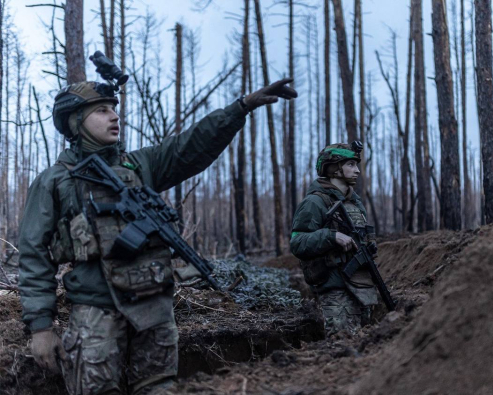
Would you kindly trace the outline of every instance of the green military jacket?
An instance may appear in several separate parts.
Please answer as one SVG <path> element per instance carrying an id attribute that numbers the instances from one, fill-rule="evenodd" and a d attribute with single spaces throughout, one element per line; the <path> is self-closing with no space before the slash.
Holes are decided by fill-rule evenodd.
<path id="1" fill-rule="evenodd" d="M 77 147 L 73 146 L 61 153 L 56 164 L 39 174 L 30 187 L 20 228 L 19 245 L 20 256 L 19 277 L 19 286 L 23 311 L 23 320 L 33 331 L 50 327 L 56 314 L 57 265 L 51 262 L 48 247 L 60 217 L 81 213 L 76 191 L 75 181 L 61 162 L 73 165 L 77 164 L 79 154 L 75 151 Z M 140 149 L 126 154 L 126 161 L 135 168 L 142 182 L 157 191 L 166 190 L 203 171 L 214 161 L 233 139 L 235 135 L 245 124 L 245 112 L 237 102 L 225 108 L 214 111 L 180 135 L 167 137 L 160 144 Z M 98 261 L 91 261 L 86 264 L 80 264 L 64 276 L 64 284 L 67 291 L 67 297 L 72 303 L 114 308 L 114 304 L 107 284 Z M 121 164 L 122 159 L 120 143 L 116 143 L 97 152 L 102 157 L 112 166 Z M 84 158 L 93 153 L 83 153 Z"/>
<path id="2" fill-rule="evenodd" d="M 306 196 L 297 208 L 294 216 L 290 246 L 292 254 L 301 260 L 309 260 L 335 252 L 342 251 L 335 241 L 336 230 L 325 227 L 328 208 L 322 197 L 315 193 L 327 194 L 332 202 L 341 201 L 351 203 L 358 208 L 366 219 L 367 214 L 359 196 L 353 191 L 348 200 L 339 189 L 331 188 L 324 188 L 316 179 L 310 186 Z M 372 283 L 368 273 L 358 273 L 358 279 L 369 285 L 359 289 L 344 279 L 338 267 L 327 268 L 329 272 L 328 279 L 323 285 L 311 288 L 316 292 L 324 292 L 331 289 L 348 288 L 363 304 L 376 304 L 376 291 L 371 285 Z"/>

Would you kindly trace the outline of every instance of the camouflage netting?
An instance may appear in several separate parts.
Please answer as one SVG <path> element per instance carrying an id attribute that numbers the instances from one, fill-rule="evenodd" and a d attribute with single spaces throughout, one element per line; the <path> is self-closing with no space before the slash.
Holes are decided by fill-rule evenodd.
<path id="1" fill-rule="evenodd" d="M 243 280 L 231 293 L 236 303 L 240 304 L 247 309 L 276 309 L 301 306 L 301 297 L 300 292 L 290 288 L 289 273 L 286 269 L 281 269 L 255 266 L 243 260 L 218 260 L 211 262 L 215 267 L 214 272 L 217 280 L 222 287 L 226 288 L 234 282 L 238 277 L 242 276 Z"/>

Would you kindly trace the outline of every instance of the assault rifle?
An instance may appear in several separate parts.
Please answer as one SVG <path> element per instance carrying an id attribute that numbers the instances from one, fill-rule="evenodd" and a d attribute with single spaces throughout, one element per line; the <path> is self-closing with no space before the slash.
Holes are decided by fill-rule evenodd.
<path id="1" fill-rule="evenodd" d="M 150 235 L 156 235 L 171 248 L 186 262 L 193 265 L 210 284 L 216 290 L 220 289 L 219 285 L 211 276 L 213 268 L 207 260 L 200 257 L 175 230 L 172 224 L 179 219 L 176 210 L 167 206 L 158 193 L 145 185 L 141 187 L 128 188 L 109 165 L 96 154 L 92 154 L 73 168 L 70 172 L 71 176 L 110 188 L 121 197 L 117 203 L 99 203 L 94 201 L 90 194 L 90 202 L 97 215 L 112 214 L 117 214 L 128 224 L 116 239 L 111 251 L 120 256 L 132 257 L 140 253 L 148 244 Z"/>
<path id="2" fill-rule="evenodd" d="M 376 247 L 373 243 L 367 245 L 366 240 L 367 228 L 374 228 L 371 226 L 355 226 L 348 214 L 346 209 L 342 201 L 337 201 L 327 214 L 327 220 L 336 222 L 349 229 L 349 236 L 353 239 L 358 247 L 357 251 L 351 260 L 345 266 L 341 271 L 349 280 L 359 268 L 364 265 L 368 269 L 375 284 L 385 304 L 389 311 L 395 311 L 395 303 L 390 294 L 379 272 L 373 259 L 373 256 L 376 252 Z M 339 214 L 339 219 L 334 215 L 337 213 Z"/>

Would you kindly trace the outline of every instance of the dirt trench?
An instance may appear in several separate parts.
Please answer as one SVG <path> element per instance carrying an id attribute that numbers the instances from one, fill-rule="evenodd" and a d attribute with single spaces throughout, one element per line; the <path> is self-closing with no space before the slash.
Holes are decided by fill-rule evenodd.
<path id="1" fill-rule="evenodd" d="M 375 322 L 351 338 L 343 333 L 324 341 L 321 320 L 304 282 L 296 259 L 288 256 L 263 262 L 261 266 L 271 268 L 281 267 L 289 270 L 289 282 L 305 299 L 298 304 L 268 305 L 264 296 L 258 298 L 265 303 L 250 306 L 247 310 L 236 302 L 235 297 L 211 291 L 183 289 L 177 294 L 175 311 L 180 334 L 180 355 L 179 378 L 169 394 L 199 393 L 204 394 L 415 394 L 481 394 L 493 387 L 489 378 L 472 370 L 483 372 L 492 334 L 490 277 L 488 267 L 491 263 L 493 234 L 491 227 L 470 232 L 434 232 L 379 244 L 380 269 L 394 297 L 399 300 L 397 311 L 389 314 L 382 307 L 375 311 Z M 61 378 L 39 370 L 29 356 L 27 345 L 28 337 L 20 320 L 20 305 L 16 295 L 0 295 L 0 395 L 66 394 Z M 68 311 L 61 298 L 59 323 L 61 330 L 66 323 Z M 471 279 L 465 286 L 462 279 L 467 274 Z M 272 293 L 266 296 L 274 301 L 276 294 Z M 441 379 L 429 374 L 437 371 Z M 485 327 L 488 331 L 482 334 L 480 327 Z M 457 381 L 469 383 L 460 386 Z M 253 287 L 253 295 L 259 290 Z"/>

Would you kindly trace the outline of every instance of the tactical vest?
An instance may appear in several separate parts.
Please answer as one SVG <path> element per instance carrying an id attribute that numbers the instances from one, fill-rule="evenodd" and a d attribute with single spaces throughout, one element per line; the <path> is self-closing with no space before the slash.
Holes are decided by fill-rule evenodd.
<path id="1" fill-rule="evenodd" d="M 324 255 L 310 260 L 301 260 L 300 263 L 307 284 L 314 286 L 325 283 L 329 278 L 330 274 L 330 270 L 341 268 L 345 264 L 352 258 L 353 252 L 345 252 L 338 248 L 334 248 Z M 344 205 L 348 214 L 355 226 L 366 226 L 367 220 L 363 213 L 355 204 L 350 201 L 344 201 Z M 328 210 L 332 207 L 334 203 L 328 194 L 320 192 L 315 192 L 314 195 L 319 196 L 324 202 Z M 335 220 L 325 224 L 323 226 L 336 231 L 341 231 L 339 224 Z M 375 234 L 367 234 L 367 240 L 374 239 Z"/>
<path id="2" fill-rule="evenodd" d="M 143 330 L 167 320 L 160 313 L 152 314 L 149 308 L 161 304 L 161 312 L 166 311 L 165 304 L 172 309 L 171 302 L 173 291 L 173 280 L 170 249 L 156 236 L 152 236 L 146 249 L 135 258 L 122 257 L 112 248 L 115 240 L 128 224 L 118 215 L 96 215 L 89 201 L 93 200 L 98 203 L 113 203 L 119 201 L 119 195 L 107 187 L 76 179 L 77 194 L 83 211 L 72 218 L 62 218 L 58 223 L 57 229 L 50 244 L 50 249 L 54 263 L 72 262 L 76 265 L 96 260 L 101 261 L 101 267 L 117 309 L 129 319 L 137 330 Z M 136 172 L 121 165 L 111 167 L 129 188 L 143 185 Z M 169 299 L 164 302 L 163 297 Z M 69 170 L 69 166 L 64 164 Z"/>

